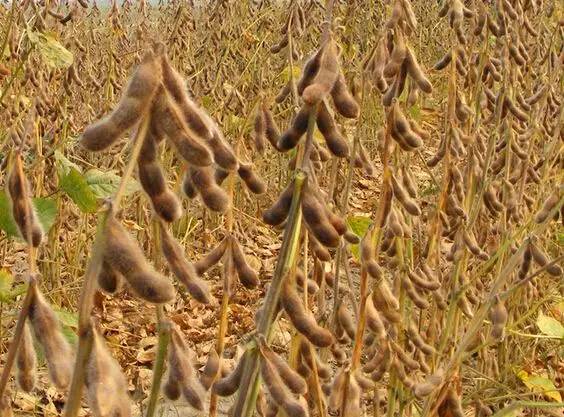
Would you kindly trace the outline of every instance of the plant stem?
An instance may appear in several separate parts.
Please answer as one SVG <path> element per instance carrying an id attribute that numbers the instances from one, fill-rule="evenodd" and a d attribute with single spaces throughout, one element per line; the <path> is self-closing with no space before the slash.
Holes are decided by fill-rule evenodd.
<path id="1" fill-rule="evenodd" d="M 283 282 L 295 262 L 301 226 L 301 212 L 300 207 L 302 191 L 307 177 L 304 171 L 298 171 L 295 176 L 294 183 L 294 191 L 287 224 L 285 229 L 283 241 L 275 271 L 263 305 L 263 310 L 256 331 L 268 339 L 275 314 Z M 259 364 L 257 351 L 252 351 L 245 366 L 245 371 L 242 376 L 237 399 L 234 408 L 234 416 L 250 417 L 253 413 L 258 392 L 259 384 L 258 366 Z"/>
<path id="2" fill-rule="evenodd" d="M 23 333 L 25 322 L 29 313 L 29 309 L 35 293 L 36 282 L 34 277 L 32 277 L 25 296 L 22 307 L 19 313 L 17 322 L 11 344 L 10 345 L 5 363 L 0 380 L 0 399 L 2 398 L 9 379 L 12 367 L 17 355 L 18 349 Z"/>
<path id="3" fill-rule="evenodd" d="M 159 327 L 158 348 L 154 366 L 153 369 L 153 376 L 151 390 L 147 408 L 146 417 L 152 417 L 155 415 L 156 407 L 159 395 L 164 369 L 164 363 L 165 361 L 172 328 L 171 322 L 167 320 L 159 321 Z M 162 316 L 161 310 L 162 306 L 157 306 L 159 312 L 158 316 Z"/>
<path id="4" fill-rule="evenodd" d="M 149 125 L 149 117 L 143 117 L 134 139 L 132 152 L 118 188 L 110 204 L 99 214 L 99 220 L 95 239 L 92 247 L 91 256 L 87 265 L 79 302 L 78 333 L 79 341 L 74 370 L 68 397 L 63 413 L 64 417 L 76 417 L 80 407 L 85 374 L 93 343 L 93 337 L 91 321 L 91 314 L 93 307 L 93 299 L 96 289 L 96 278 L 100 271 L 103 259 L 103 253 L 105 242 L 105 226 L 108 218 L 118 206 L 124 194 L 126 185 L 131 176 L 143 143 L 144 137 Z"/>

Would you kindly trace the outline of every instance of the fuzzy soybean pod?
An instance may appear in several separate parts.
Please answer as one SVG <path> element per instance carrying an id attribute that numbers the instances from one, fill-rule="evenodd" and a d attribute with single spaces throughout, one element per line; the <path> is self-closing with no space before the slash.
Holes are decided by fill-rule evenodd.
<path id="1" fill-rule="evenodd" d="M 233 237 L 230 238 L 231 252 L 233 259 L 233 263 L 240 281 L 246 288 L 255 288 L 259 283 L 258 274 L 250 267 L 245 258 L 245 256 L 241 246 L 237 240 Z"/>
<path id="2" fill-rule="evenodd" d="M 215 163 L 222 168 L 228 171 L 236 171 L 239 166 L 238 160 L 231 146 L 227 141 L 216 124 L 212 121 L 210 117 L 204 114 L 205 118 L 209 119 L 210 123 L 213 127 L 213 136 L 207 142 L 208 147 L 211 149 L 213 154 Z"/>
<path id="3" fill-rule="evenodd" d="M 128 394 L 128 385 L 126 380 L 117 361 L 113 358 L 100 335 L 95 331 L 93 345 L 86 371 L 85 382 L 87 393 L 88 404 L 94 417 L 106 417 L 110 416 L 131 417 L 130 402 Z"/>
<path id="4" fill-rule="evenodd" d="M 104 261 L 122 275 L 133 290 L 139 297 L 149 302 L 156 303 L 164 303 L 170 301 L 174 298 L 174 288 L 171 282 L 155 270 L 149 263 L 138 245 L 120 223 L 114 216 L 110 216 L 107 220 L 105 231 L 105 236 Z"/>
<path id="5" fill-rule="evenodd" d="M 421 211 L 417 203 L 409 194 L 405 189 L 401 183 L 392 174 L 391 178 L 394 197 L 396 198 L 408 213 L 414 216 L 418 216 L 421 215 Z"/>
<path id="6" fill-rule="evenodd" d="M 411 148 L 417 148 L 421 147 L 423 143 L 421 137 L 411 129 L 409 122 L 401 110 L 398 103 L 395 101 L 393 108 L 393 122 L 392 137 L 397 141 L 399 145 L 405 144 L 408 148 L 402 148 L 408 152 Z"/>
<path id="7" fill-rule="evenodd" d="M 294 148 L 307 130 L 308 123 L 312 107 L 306 104 L 302 106 L 294 118 L 291 125 L 280 137 L 277 143 L 277 149 L 284 152 Z"/>
<path id="8" fill-rule="evenodd" d="M 266 134 L 266 125 L 265 116 L 263 111 L 262 106 L 258 106 L 254 121 L 254 129 L 253 136 L 255 149 L 259 154 L 263 154 L 265 150 Z"/>
<path id="9" fill-rule="evenodd" d="M 15 154 L 12 167 L 8 176 L 7 185 L 7 189 L 10 199 L 12 217 L 17 225 L 20 235 L 23 239 L 34 247 L 38 247 L 42 240 L 43 236 L 43 231 L 35 213 L 31 200 L 29 197 L 30 188 L 29 183 L 23 171 L 23 165 L 20 152 Z"/>
<path id="10" fill-rule="evenodd" d="M 16 360 L 17 374 L 16 379 L 21 389 L 25 392 L 31 392 L 35 386 L 36 378 L 36 353 L 33 344 L 32 336 L 28 322 L 25 322 L 20 344 L 18 350 Z"/>
<path id="11" fill-rule="evenodd" d="M 206 391 L 211 387 L 218 374 L 222 373 L 221 372 L 220 367 L 220 358 L 215 348 L 211 347 L 205 366 L 200 377 L 200 381 L 202 385 Z"/>
<path id="12" fill-rule="evenodd" d="M 491 338 L 496 341 L 502 340 L 504 336 L 504 332 L 508 317 L 508 313 L 503 302 L 500 300 L 499 296 L 496 295 L 494 303 L 490 310 L 489 317 L 492 324 L 490 335 Z"/>
<path id="13" fill-rule="evenodd" d="M 208 270 L 219 262 L 224 255 L 227 247 L 228 242 L 228 238 L 224 238 L 217 246 L 205 255 L 205 256 L 194 263 L 194 267 L 198 275 L 202 275 Z"/>
<path id="14" fill-rule="evenodd" d="M 337 313 L 337 320 L 344 330 L 349 338 L 353 341 L 355 339 L 356 327 L 354 320 L 350 311 L 346 307 L 344 303 L 341 303 Z"/>
<path id="15" fill-rule="evenodd" d="M 189 128 L 182 115 L 182 112 L 179 107 L 170 97 L 166 90 L 161 88 L 157 93 L 153 102 L 152 113 L 152 118 L 157 131 L 167 136 L 183 159 L 190 164 L 196 166 L 210 166 L 213 162 L 213 158 L 211 152 L 202 139 L 197 136 L 193 130 Z"/>
<path id="16" fill-rule="evenodd" d="M 550 263 L 550 261 L 548 257 L 544 251 L 534 243 L 531 243 L 530 246 L 531 254 L 533 259 L 540 267 L 544 267 L 546 265 Z M 561 266 L 554 264 L 547 267 L 546 270 L 550 275 L 557 276 L 561 276 L 563 272 Z"/>
<path id="17" fill-rule="evenodd" d="M 428 79 L 425 75 L 418 62 L 412 49 L 408 47 L 407 49 L 406 56 L 408 74 L 413 78 L 420 90 L 428 94 L 432 93 L 432 85 Z"/>
<path id="18" fill-rule="evenodd" d="M 366 323 L 369 330 L 374 333 L 378 340 L 385 340 L 387 334 L 384 323 L 377 310 L 375 306 L 371 296 L 366 298 L 366 306 L 365 310 L 366 314 Z"/>
<path id="19" fill-rule="evenodd" d="M 306 368 L 311 372 L 315 366 L 317 370 L 319 377 L 324 380 L 329 379 L 331 374 L 331 366 L 321 360 L 312 345 L 308 340 L 304 338 L 300 338 L 299 347 L 299 353 L 302 361 Z"/>
<path id="20" fill-rule="evenodd" d="M 237 171 L 239 176 L 244 182 L 248 189 L 253 193 L 258 195 L 266 193 L 266 185 L 262 179 L 258 177 L 258 176 L 254 171 L 251 164 L 240 163 Z"/>
<path id="21" fill-rule="evenodd" d="M 37 288 L 33 287 L 34 293 L 29 312 L 29 320 L 34 333 L 35 337 L 43 349 L 51 380 L 57 387 L 63 389 L 67 387 L 71 379 L 73 355 L 71 348 L 62 333 L 61 326 L 59 321 L 55 313 Z"/>
<path id="22" fill-rule="evenodd" d="M 99 287 L 105 292 L 109 294 L 114 294 L 120 287 L 123 280 L 123 276 L 104 260 L 102 263 L 102 265 L 97 277 L 97 282 Z"/>
<path id="23" fill-rule="evenodd" d="M 214 172 L 213 167 L 209 166 L 205 167 L 198 167 L 190 166 L 189 170 L 192 182 L 206 206 L 213 211 L 224 212 L 228 209 L 230 204 L 228 195 L 221 187 L 217 185 L 214 179 Z"/>
<path id="24" fill-rule="evenodd" d="M 282 223 L 287 218 L 290 208 L 293 196 L 294 188 L 294 183 L 295 182 L 291 181 L 282 192 L 272 206 L 268 209 L 264 211 L 262 217 L 264 222 L 269 225 L 276 226 Z"/>
<path id="25" fill-rule="evenodd" d="M 297 399 L 295 397 L 284 383 L 281 377 L 278 373 L 274 365 L 267 358 L 263 356 L 260 362 L 260 373 L 265 386 L 270 394 L 274 402 L 289 416 L 304 417 L 308 417 L 308 409 Z"/>
<path id="26" fill-rule="evenodd" d="M 319 242 L 328 247 L 336 247 L 340 240 L 340 235 L 328 218 L 326 209 L 321 201 L 316 198 L 313 194 L 313 191 L 307 189 L 303 192 L 301 205 L 304 218 L 309 228 Z"/>
<path id="27" fill-rule="evenodd" d="M 358 103 L 350 92 L 347 85 L 346 80 L 341 70 L 331 91 L 331 96 L 336 109 L 343 117 L 354 119 L 358 117 L 360 110 Z"/>
<path id="28" fill-rule="evenodd" d="M 430 395 L 444 380 L 444 376 L 441 370 L 440 370 L 427 377 L 428 378 L 424 381 L 415 385 L 414 388 L 414 393 L 416 397 L 421 399 L 426 397 Z"/>
<path id="29" fill-rule="evenodd" d="M 297 86 L 297 91 L 299 95 L 302 95 L 304 89 L 310 85 L 314 79 L 319 70 L 325 49 L 321 48 L 307 60 L 303 68 L 301 77 L 298 81 Z"/>
<path id="30" fill-rule="evenodd" d="M 155 161 L 153 162 L 138 162 L 138 169 L 139 179 L 142 187 L 149 197 L 156 213 L 164 220 L 170 223 L 181 217 L 182 213 L 180 202 L 177 196 L 170 190 L 166 184 L 166 179 L 159 163 Z"/>
<path id="31" fill-rule="evenodd" d="M 203 304 L 209 304 L 211 297 L 208 283 L 199 277 L 193 264 L 187 261 L 184 255 L 184 251 L 180 245 L 169 232 L 164 225 L 161 224 L 160 232 L 161 242 L 161 247 L 170 269 L 181 283 L 184 285 L 190 295 L 199 302 Z"/>
<path id="32" fill-rule="evenodd" d="M 176 326 L 172 331 L 170 347 L 168 354 L 168 378 L 167 385 L 174 385 L 175 381 L 178 385 L 178 391 L 184 398 L 190 406 L 199 411 L 203 411 L 204 406 L 203 399 L 205 391 L 199 380 L 196 376 L 196 373 L 192 365 L 187 346 L 179 330 Z M 171 390 L 172 395 L 177 393 L 173 390 Z"/>
<path id="33" fill-rule="evenodd" d="M 314 345 L 320 347 L 327 347 L 333 344 L 334 340 L 333 336 L 330 331 L 318 325 L 314 316 L 310 311 L 306 310 L 302 302 L 301 298 L 293 285 L 287 277 L 283 285 L 281 301 L 284 308 L 294 326 L 302 334 Z"/>
<path id="34" fill-rule="evenodd" d="M 212 388 L 213 392 L 222 397 L 230 396 L 236 392 L 239 388 L 241 380 L 241 378 L 247 364 L 248 353 L 246 351 L 241 357 L 238 362 L 234 370 L 226 376 L 222 378 L 215 381 Z"/>
<path id="35" fill-rule="evenodd" d="M 181 75 L 174 69 L 164 51 L 162 51 L 161 62 L 162 67 L 163 83 L 165 87 L 178 106 L 184 118 L 190 129 L 202 139 L 207 140 L 211 139 L 214 135 L 213 126 L 208 118 L 206 118 L 204 112 L 197 104 L 192 101 L 187 92 L 186 85 Z M 163 45 L 159 45 L 159 49 L 163 50 Z"/>
<path id="36" fill-rule="evenodd" d="M 548 217 L 553 208 L 557 205 L 560 199 L 560 195 L 561 191 L 558 189 L 551 194 L 543 203 L 540 210 L 536 214 L 534 218 L 535 222 L 538 224 L 544 223 Z"/>
<path id="37" fill-rule="evenodd" d="M 284 383 L 290 390 L 293 394 L 300 395 L 304 395 L 307 391 L 307 385 L 305 380 L 293 369 L 289 366 L 288 362 L 275 353 L 267 344 L 264 336 L 260 335 L 258 340 L 260 351 L 264 359 L 270 362 Z"/>
<path id="38" fill-rule="evenodd" d="M 265 124 L 265 134 L 267 139 L 274 149 L 279 150 L 278 143 L 280 139 L 280 132 L 273 115 L 270 109 L 264 104 L 262 107 L 262 111 L 264 116 Z"/>
<path id="39" fill-rule="evenodd" d="M 148 51 L 135 71 L 117 106 L 111 113 L 100 120 L 86 127 L 80 139 L 81 145 L 91 151 L 100 151 L 106 148 L 112 144 L 128 129 L 134 126 L 137 121 L 144 115 L 149 108 L 153 97 L 156 93 L 161 79 L 161 69 L 159 61 L 152 51 Z"/>
<path id="40" fill-rule="evenodd" d="M 347 141 L 339 132 L 333 116 L 330 112 L 328 107 L 325 101 L 321 101 L 318 106 L 318 111 L 316 120 L 317 126 L 324 138 L 328 148 L 331 152 L 334 155 L 341 158 L 346 158 L 349 154 L 349 147 Z"/>
<path id="41" fill-rule="evenodd" d="M 323 51 L 319 65 L 319 69 L 309 85 L 303 90 L 302 97 L 305 103 L 312 105 L 319 102 L 331 93 L 340 71 L 339 67 L 337 45 L 331 38 L 322 47 Z"/>

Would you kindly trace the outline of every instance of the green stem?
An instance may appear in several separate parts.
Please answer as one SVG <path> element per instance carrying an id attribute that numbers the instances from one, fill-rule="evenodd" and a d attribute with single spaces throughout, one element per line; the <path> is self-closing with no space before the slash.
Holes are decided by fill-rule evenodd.
<path id="1" fill-rule="evenodd" d="M 146 417 L 152 417 L 155 415 L 156 407 L 159 395 L 164 369 L 164 364 L 166 357 L 169 341 L 170 343 L 170 338 L 172 326 L 168 320 L 159 322 L 158 350 L 153 369 L 153 374 L 152 385 L 147 408 Z"/>
<path id="2" fill-rule="evenodd" d="M 295 263 L 301 226 L 301 212 L 300 207 L 302 191 L 307 177 L 303 171 L 298 171 L 294 180 L 294 192 L 288 220 L 285 230 L 283 241 L 275 272 L 263 305 L 263 310 L 257 328 L 258 333 L 268 338 L 275 315 L 284 279 Z M 259 374 L 258 370 L 259 360 L 258 354 L 255 349 L 250 355 L 243 374 L 237 399 L 234 408 L 234 416 L 250 417 L 254 410 L 259 387 Z"/>

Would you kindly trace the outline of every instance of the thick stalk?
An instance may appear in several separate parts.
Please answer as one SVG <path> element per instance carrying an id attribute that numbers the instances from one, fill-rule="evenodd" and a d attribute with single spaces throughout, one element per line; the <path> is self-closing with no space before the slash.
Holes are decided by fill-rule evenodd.
<path id="1" fill-rule="evenodd" d="M 284 279 L 295 263 L 301 226 L 301 212 L 300 207 L 302 190 L 306 180 L 306 174 L 302 171 L 298 171 L 294 180 L 294 192 L 287 225 L 286 226 L 282 245 L 275 272 L 263 305 L 263 310 L 256 331 L 268 338 L 275 314 Z M 258 354 L 256 350 L 251 353 L 242 376 L 239 392 L 234 408 L 234 415 L 245 417 L 250 417 L 254 410 L 259 387 Z"/>
<path id="2" fill-rule="evenodd" d="M 87 265 L 79 302 L 78 334 L 79 340 L 72 380 L 66 405 L 63 413 L 64 417 L 76 417 L 80 408 L 83 388 L 87 365 L 92 348 L 93 338 L 91 323 L 91 314 L 93 307 L 93 300 L 96 289 L 96 278 L 100 270 L 103 259 L 103 253 L 105 236 L 104 235 L 105 225 L 109 215 L 118 207 L 126 189 L 126 185 L 132 174 L 140 152 L 149 123 L 149 118 L 143 117 L 134 139 L 133 149 L 119 186 L 110 204 L 99 215 L 99 222 L 89 261 Z"/>
<path id="3" fill-rule="evenodd" d="M 157 354 L 153 370 L 152 385 L 147 408 L 146 417 L 153 417 L 155 414 L 157 402 L 158 401 L 161 384 L 164 371 L 164 365 L 170 340 L 171 330 L 172 327 L 169 321 L 159 321 L 159 332 Z M 161 306 L 157 306 L 159 312 L 158 316 L 162 316 Z"/>

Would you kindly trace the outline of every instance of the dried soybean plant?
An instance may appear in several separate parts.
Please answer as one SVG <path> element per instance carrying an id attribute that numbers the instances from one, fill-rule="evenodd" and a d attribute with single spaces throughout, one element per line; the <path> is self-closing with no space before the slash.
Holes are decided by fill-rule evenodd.
<path id="1" fill-rule="evenodd" d="M 549 1 L 525 0 L 486 2 L 391 0 L 382 8 L 368 2 L 293 1 L 289 3 L 217 1 L 195 6 L 189 2 L 147 3 L 112 2 L 109 8 L 27 2 L 20 8 L 2 8 L 1 18 L 11 22 L 3 57 L 2 120 L 23 135 L 21 120 L 27 97 L 35 97 L 37 130 L 47 153 L 27 168 L 45 175 L 37 177 L 36 190 L 52 175 L 51 157 L 89 122 L 110 111 L 110 116 L 84 130 L 81 142 L 93 150 L 108 145 L 129 130 L 134 132 L 133 148 L 118 195 L 101 211 L 100 234 L 88 269 L 86 295 L 98 287 L 116 298 L 124 284 L 140 297 L 156 304 L 159 338 L 146 414 L 155 413 L 164 374 L 164 396 L 203 411 L 209 405 L 210 415 L 221 413 L 216 396 L 239 395 L 231 414 L 247 415 L 256 409 L 261 415 L 288 414 L 348 415 L 409 413 L 413 408 L 422 415 L 467 414 L 474 407 L 478 416 L 501 412 L 511 402 L 533 394 L 526 407 L 548 407 L 539 394 L 525 392 L 515 368 L 538 374 L 540 357 L 558 389 L 557 360 L 551 351 L 558 341 L 534 335 L 534 316 L 542 310 L 552 311 L 562 273 L 557 234 L 561 215 L 562 27 Z M 148 244 L 165 257 L 166 267 L 186 288 L 188 295 L 218 316 L 217 339 L 201 372 L 197 368 L 188 338 L 165 316 L 163 304 L 174 298 L 174 286 L 161 273 L 160 258 L 147 256 L 118 219 L 125 183 L 136 169 L 154 216 Z M 88 403 L 95 415 L 131 413 L 125 380 L 100 334 L 90 323 L 90 296 L 83 296 L 78 362 L 92 364 L 74 376 L 88 385 Z M 223 360 L 230 306 L 241 293 L 238 285 L 263 287 L 245 254 L 247 237 L 258 242 L 260 255 L 273 251 L 265 242 L 281 229 L 285 230 L 276 268 L 257 317 L 257 332 L 235 340 L 244 350 L 231 373 Z M 189 197 L 203 201 L 202 228 L 214 230 L 212 251 L 192 261 L 176 237 L 192 223 L 175 191 L 180 188 Z M 50 232 L 48 254 L 60 252 L 73 263 L 47 262 L 40 269 L 46 277 L 81 268 L 82 241 L 70 250 L 53 236 L 76 237 L 65 219 Z M 61 72 L 48 68 L 27 33 L 50 33 L 75 55 L 73 64 Z M 150 49 L 151 87 L 138 92 L 125 86 L 129 71 L 150 38 L 166 39 L 167 54 L 162 46 Z M 125 147 L 91 156 L 95 167 L 118 167 Z M 372 212 L 372 225 L 364 236 L 354 234 L 346 216 Z M 224 288 L 220 309 L 208 286 L 219 265 Z M 253 154 L 241 138 L 249 132 L 237 115 L 254 116 Z M 247 191 L 239 192 L 237 176 L 253 194 L 267 191 L 268 197 L 240 208 L 238 201 L 250 201 Z M 275 320 L 292 335 L 287 351 L 277 341 Z M 75 382 L 66 408 L 69 416 L 80 404 Z M 122 211 L 125 218 L 144 212 L 143 200 Z M 31 349 L 22 347 L 21 368 L 32 369 Z M 255 220 L 257 205 L 264 222 L 276 229 L 271 235 Z M 30 386 L 32 372 L 20 372 L 20 386 Z M 160 152 L 165 137 L 177 152 Z M 265 236 L 243 236 L 246 225 Z M 178 173 L 185 178 L 178 188 L 169 184 Z M 21 346 L 29 347 L 29 332 L 23 331 Z M 87 228 L 86 216 L 80 220 L 79 235 Z M 116 260 L 116 247 L 130 255 Z M 270 209 L 264 203 L 280 190 Z M 224 136 L 238 137 L 231 148 Z M 121 104 L 112 112 L 113 103 L 122 94 Z M 48 179 L 47 190 L 59 191 Z"/>
<path id="2" fill-rule="evenodd" d="M 30 179 L 24 169 L 25 144 L 30 136 L 34 134 L 36 111 L 33 105 L 28 114 L 22 134 L 13 131 L 12 136 L 14 146 L 11 153 L 6 182 L 6 187 L 9 197 L 12 217 L 16 224 L 20 237 L 26 242 L 28 267 L 25 278 L 27 287 L 12 339 L 0 378 L 1 415 L 12 415 L 10 402 L 6 393 L 6 389 L 14 362 L 16 366 L 16 380 L 20 389 L 28 393 L 33 391 L 37 381 L 37 357 L 32 334 L 42 350 L 49 372 L 50 379 L 57 388 L 62 390 L 67 388 L 71 378 L 73 353 L 70 345 L 63 334 L 59 319 L 39 287 L 40 275 L 36 265 L 37 252 L 44 239 L 44 232 L 36 214 L 32 199 L 33 191 Z"/>

